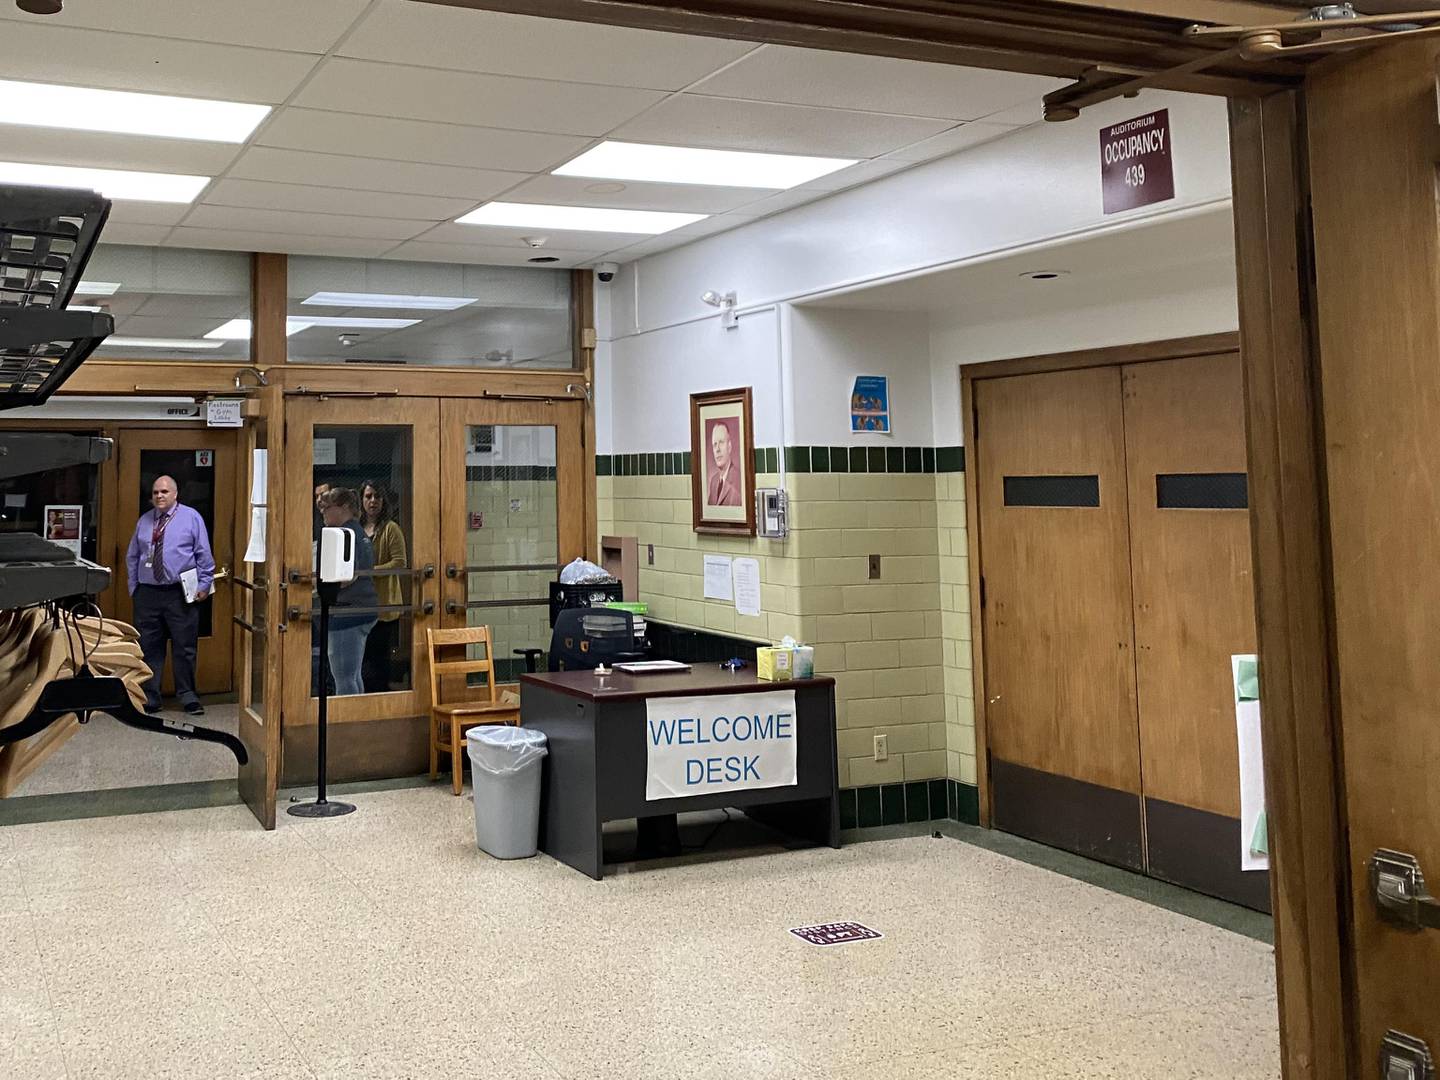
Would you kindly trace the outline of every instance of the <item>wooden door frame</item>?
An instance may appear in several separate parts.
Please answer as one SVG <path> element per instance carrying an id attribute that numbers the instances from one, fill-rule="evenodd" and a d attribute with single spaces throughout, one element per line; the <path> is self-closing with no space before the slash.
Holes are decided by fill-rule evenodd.
<path id="1" fill-rule="evenodd" d="M 213 442 L 231 458 L 228 464 L 217 464 L 215 483 L 216 531 L 209 537 L 217 571 L 224 566 L 233 574 L 238 550 L 236 538 L 240 531 L 238 508 L 233 493 L 239 486 L 238 478 L 249 474 L 245 463 L 240 461 L 244 430 L 210 428 L 203 424 L 187 423 L 180 425 L 114 425 L 115 449 L 111 459 L 109 494 L 102 496 L 102 510 L 111 522 L 114 560 L 110 604 L 116 617 L 133 624 L 133 604 L 125 575 L 125 554 L 138 516 L 120 521 L 121 488 L 127 483 L 123 461 L 130 452 L 171 448 L 153 435 L 162 435 L 181 443 L 187 440 Z M 234 690 L 236 673 L 234 663 L 234 586 L 227 581 L 217 584 L 212 609 L 211 638 L 224 640 L 224 664 L 229 670 L 230 691 Z M 230 516 L 230 527 L 224 536 L 218 528 L 224 515 Z M 220 610 L 219 598 L 221 588 L 229 598 L 226 611 Z M 202 681 L 197 659 L 197 685 Z M 229 484 L 222 479 L 221 472 L 228 474 Z"/>
<path id="2" fill-rule="evenodd" d="M 316 425 L 351 427 L 411 427 L 411 465 L 413 481 L 408 497 L 411 527 L 406 546 L 412 567 L 425 564 L 416 560 L 422 545 L 415 541 L 422 529 L 437 529 L 434 546 L 439 547 L 440 493 L 437 486 L 422 482 L 427 454 L 418 444 L 426 431 L 435 432 L 443 399 L 428 397 L 359 398 L 293 395 L 285 399 L 284 435 L 286 468 L 283 491 L 289 500 L 286 531 L 282 540 L 287 650 L 284 721 L 287 728 L 315 726 L 318 722 L 318 700 L 311 696 L 310 631 L 307 627 L 310 608 L 310 515 L 299 511 L 302 496 L 308 509 L 313 491 L 313 430 Z M 351 697 L 334 697 L 329 700 L 328 723 L 334 725 L 408 719 L 425 715 L 423 673 L 425 621 L 433 615 L 416 612 L 411 644 L 412 689 Z M 434 579 L 415 579 L 410 596 L 416 605 L 436 598 Z M 300 663 L 298 639 L 304 637 L 304 663 Z M 291 620 L 288 613 L 298 608 L 303 614 Z"/>

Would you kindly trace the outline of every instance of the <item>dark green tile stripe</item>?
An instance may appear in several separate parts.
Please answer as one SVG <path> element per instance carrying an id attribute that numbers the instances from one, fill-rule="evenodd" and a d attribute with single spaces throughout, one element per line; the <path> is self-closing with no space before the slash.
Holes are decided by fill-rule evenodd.
<path id="1" fill-rule="evenodd" d="M 855 447 L 833 446 L 792 446 L 783 448 L 786 473 L 896 473 L 919 474 L 961 472 L 965 470 L 964 446 L 922 447 L 885 445 Z M 596 456 L 597 476 L 668 475 L 690 475 L 692 455 L 687 451 L 604 455 Z M 760 447 L 753 452 L 756 472 L 773 474 L 778 471 L 780 448 Z"/>
<path id="2" fill-rule="evenodd" d="M 841 829 L 873 827 L 948 819 L 968 824 L 978 824 L 978 787 L 946 779 L 840 789 Z"/>

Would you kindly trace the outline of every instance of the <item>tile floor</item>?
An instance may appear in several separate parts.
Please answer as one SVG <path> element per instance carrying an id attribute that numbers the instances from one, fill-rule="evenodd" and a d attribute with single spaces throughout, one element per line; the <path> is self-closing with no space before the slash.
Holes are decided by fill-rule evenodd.
<path id="1" fill-rule="evenodd" d="M 324 822 L 283 818 L 276 833 L 262 833 L 242 806 L 0 828 L 0 1076 L 44 1080 L 390 1080 L 394 1078 L 913 1080 L 1038 1076 L 1050 1078 L 1274 1078 L 1280 1075 L 1270 946 L 952 838 L 906 837 L 818 849 L 625 867 L 600 884 L 544 857 L 503 864 L 475 851 L 470 802 L 428 787 L 357 794 L 358 814 Z M 787 927 L 841 919 L 861 920 L 887 935 L 880 941 L 817 949 L 787 934 Z"/>
<path id="2" fill-rule="evenodd" d="M 103 714 L 97 714 L 21 784 L 14 797 L 166 785 L 235 778 L 235 758 L 224 748 L 211 744 L 168 738 L 130 728 Z M 161 716 L 235 733 L 238 725 L 238 705 L 207 703 L 204 717 L 189 717 L 171 699 Z"/>

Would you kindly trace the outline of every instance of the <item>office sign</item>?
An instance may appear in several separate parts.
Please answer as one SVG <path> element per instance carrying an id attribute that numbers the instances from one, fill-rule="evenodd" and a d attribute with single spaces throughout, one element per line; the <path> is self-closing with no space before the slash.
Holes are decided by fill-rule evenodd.
<path id="1" fill-rule="evenodd" d="M 1168 109 L 1163 109 L 1101 129 L 1100 136 L 1104 214 L 1109 215 L 1172 199 L 1175 195 L 1173 164 Z"/>
<path id="2" fill-rule="evenodd" d="M 795 691 L 788 690 L 738 695 L 683 697 L 654 697 L 647 699 L 646 740 L 647 765 L 646 796 L 647 801 L 797 785 L 797 744 Z"/>

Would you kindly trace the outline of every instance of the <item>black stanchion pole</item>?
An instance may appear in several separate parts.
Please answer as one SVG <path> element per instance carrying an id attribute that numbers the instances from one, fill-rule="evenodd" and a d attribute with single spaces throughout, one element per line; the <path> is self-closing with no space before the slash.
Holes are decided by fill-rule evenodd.
<path id="1" fill-rule="evenodd" d="M 354 812 L 356 808 L 353 804 L 327 801 L 326 794 L 328 710 L 328 682 L 325 676 L 325 670 L 328 659 L 330 605 L 338 594 L 340 584 L 322 582 L 317 585 L 320 605 L 319 632 L 321 658 L 318 701 L 317 758 L 317 799 L 310 803 L 301 803 L 288 807 L 289 815 L 306 818 L 325 818 L 342 816 Z"/>

